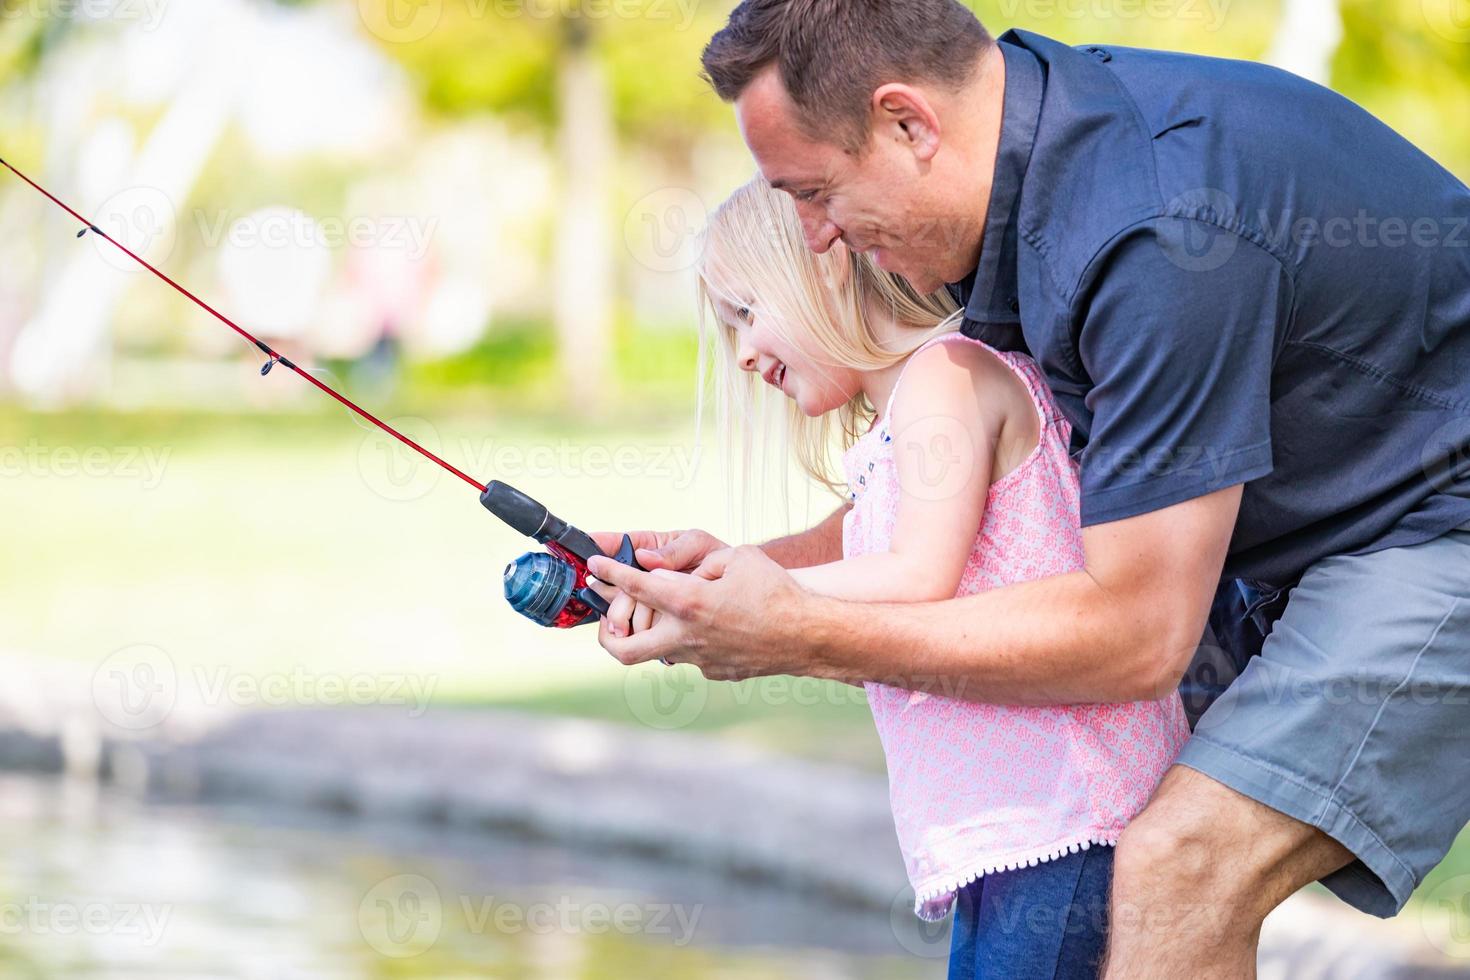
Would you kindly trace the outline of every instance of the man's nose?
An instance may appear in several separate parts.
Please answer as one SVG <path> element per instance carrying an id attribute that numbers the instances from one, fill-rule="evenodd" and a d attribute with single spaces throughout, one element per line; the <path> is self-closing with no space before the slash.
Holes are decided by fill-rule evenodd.
<path id="1" fill-rule="evenodd" d="M 809 206 L 799 206 L 803 232 L 808 248 L 816 254 L 825 254 L 841 236 L 842 232 L 827 216 L 825 211 Z"/>

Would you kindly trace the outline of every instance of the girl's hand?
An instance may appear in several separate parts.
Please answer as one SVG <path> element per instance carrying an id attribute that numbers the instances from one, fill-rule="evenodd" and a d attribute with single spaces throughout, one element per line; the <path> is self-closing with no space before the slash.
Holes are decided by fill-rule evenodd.
<path id="1" fill-rule="evenodd" d="M 591 578 L 588 583 L 609 603 L 609 613 L 603 619 L 600 630 L 602 640 L 608 637 L 623 639 L 648 631 L 662 619 L 663 614 L 651 606 L 637 601 L 623 591 Z M 714 547 L 688 575 L 709 581 L 718 580 L 735 550 L 719 546 L 719 542 L 702 532 L 681 532 L 670 539 L 675 548 L 697 546 L 698 550 Z"/>
<path id="2" fill-rule="evenodd" d="M 666 532 L 641 531 L 629 533 L 636 549 L 635 556 L 641 567 L 650 571 L 657 569 L 683 572 L 694 571 L 708 562 L 710 556 L 727 549 L 727 545 L 701 529 Z M 648 631 L 663 615 L 650 606 L 637 602 L 623 592 L 593 579 L 588 584 L 610 604 L 609 614 L 603 618 L 599 628 L 601 639 L 611 638 L 623 639 Z M 612 554 L 622 545 L 623 532 L 595 532 L 590 536 L 605 553 Z"/>
<path id="3" fill-rule="evenodd" d="M 593 558 L 589 566 L 615 585 L 603 588 L 627 590 L 663 613 L 648 631 L 628 638 L 613 637 L 604 626 L 599 639 L 603 647 L 625 666 L 667 658 L 672 663 L 693 663 L 711 680 L 734 680 L 779 674 L 829 676 L 816 668 L 815 624 L 833 621 L 810 615 L 819 604 L 831 602 L 803 591 L 784 570 L 758 548 L 744 547 L 709 555 L 695 574 L 685 575 L 662 570 L 641 572 L 604 558 Z"/>
<path id="4" fill-rule="evenodd" d="M 617 638 L 624 638 L 649 630 L 661 617 L 653 607 L 638 602 L 624 592 L 598 583 L 593 583 L 593 587 L 609 602 L 609 612 L 602 620 L 601 629 L 605 634 Z"/>

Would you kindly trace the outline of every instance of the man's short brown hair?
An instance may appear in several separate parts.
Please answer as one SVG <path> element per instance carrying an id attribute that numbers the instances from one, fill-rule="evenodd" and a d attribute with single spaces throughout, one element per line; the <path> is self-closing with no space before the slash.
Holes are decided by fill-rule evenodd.
<path id="1" fill-rule="evenodd" d="M 742 0 L 732 13 L 728 25 L 713 37 L 702 56 L 705 77 L 724 101 L 735 101 L 759 73 L 773 64 L 799 111 L 801 127 L 809 138 L 836 143 L 853 153 L 865 146 L 869 137 L 871 96 L 879 86 L 894 82 L 933 82 L 957 88 L 967 82 L 992 39 L 975 15 L 957 0 Z"/>

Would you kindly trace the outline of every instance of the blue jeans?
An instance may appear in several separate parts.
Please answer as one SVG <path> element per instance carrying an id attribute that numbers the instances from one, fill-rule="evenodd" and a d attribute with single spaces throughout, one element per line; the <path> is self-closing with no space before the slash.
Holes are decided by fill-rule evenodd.
<path id="1" fill-rule="evenodd" d="M 1018 870 L 987 875 L 960 890 L 956 900 L 948 980 L 1079 980 L 1098 976 L 1107 938 L 1108 898 L 1112 875 L 1113 847 L 1094 845 L 1084 850 Z"/>

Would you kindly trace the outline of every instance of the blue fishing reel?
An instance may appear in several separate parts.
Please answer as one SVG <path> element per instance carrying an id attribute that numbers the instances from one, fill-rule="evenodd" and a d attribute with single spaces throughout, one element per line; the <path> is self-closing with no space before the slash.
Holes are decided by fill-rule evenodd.
<path id="1" fill-rule="evenodd" d="M 566 630 L 597 621 L 608 612 L 608 605 L 588 584 L 588 560 L 596 556 L 608 557 L 629 567 L 640 568 L 635 559 L 632 539 L 625 534 L 616 555 L 606 556 L 586 533 L 552 515 L 544 506 L 514 488 L 499 482 L 491 482 L 480 498 L 483 506 L 513 529 L 547 546 L 548 553 L 528 553 L 507 565 L 504 575 L 505 596 L 512 608 L 541 626 Z"/>

